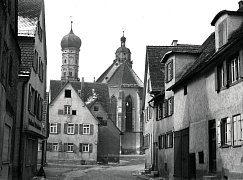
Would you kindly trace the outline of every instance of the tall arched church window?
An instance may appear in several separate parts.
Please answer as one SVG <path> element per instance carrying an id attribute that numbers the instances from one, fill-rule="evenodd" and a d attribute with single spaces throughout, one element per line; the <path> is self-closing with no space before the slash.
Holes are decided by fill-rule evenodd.
<path id="1" fill-rule="evenodd" d="M 132 105 L 132 99 L 130 95 L 126 98 L 125 104 L 126 108 L 126 114 L 125 118 L 126 116 L 125 120 L 126 124 L 125 122 L 126 126 L 126 131 L 131 131 L 133 130 L 132 125 L 132 108 L 133 110 Z"/>
<path id="2" fill-rule="evenodd" d="M 111 99 L 111 118 L 113 122 L 117 125 L 116 123 L 117 121 L 117 100 L 115 96 L 112 96 Z"/>

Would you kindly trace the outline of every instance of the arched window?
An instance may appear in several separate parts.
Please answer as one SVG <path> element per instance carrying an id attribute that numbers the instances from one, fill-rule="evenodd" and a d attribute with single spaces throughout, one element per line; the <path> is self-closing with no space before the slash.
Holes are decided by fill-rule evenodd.
<path id="1" fill-rule="evenodd" d="M 126 120 L 125 118 L 126 126 L 126 131 L 131 131 L 133 130 L 132 123 L 132 108 L 133 110 L 132 105 L 132 99 L 130 95 L 126 98 L 125 104 L 126 108 Z"/>
<path id="2" fill-rule="evenodd" d="M 111 118 L 113 122 L 117 125 L 116 123 L 117 121 L 117 100 L 115 96 L 113 95 L 111 98 Z"/>

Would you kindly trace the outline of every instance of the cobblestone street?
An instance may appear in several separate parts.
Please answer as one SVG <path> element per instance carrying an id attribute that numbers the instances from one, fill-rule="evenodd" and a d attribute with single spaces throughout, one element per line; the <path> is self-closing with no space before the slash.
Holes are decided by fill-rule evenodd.
<path id="1" fill-rule="evenodd" d="M 144 156 L 122 156 L 120 162 L 120 164 L 98 165 L 80 165 L 62 164 L 58 164 L 50 163 L 45 167 L 46 179 L 51 180 L 121 180 L 126 179 L 133 180 L 137 179 L 137 175 L 140 171 L 144 169 Z"/>

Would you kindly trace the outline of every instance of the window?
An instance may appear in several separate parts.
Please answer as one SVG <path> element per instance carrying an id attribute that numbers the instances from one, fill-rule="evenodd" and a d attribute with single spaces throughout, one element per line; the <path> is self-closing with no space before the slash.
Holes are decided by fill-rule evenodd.
<path id="1" fill-rule="evenodd" d="M 67 152 L 73 152 L 74 149 L 73 144 L 74 143 L 67 143 Z"/>
<path id="2" fill-rule="evenodd" d="M 168 115 L 172 115 L 173 113 L 173 98 L 172 97 L 168 99 Z"/>
<path id="3" fill-rule="evenodd" d="M 163 109 L 163 103 L 160 102 L 157 107 L 157 118 L 156 116 L 157 120 L 158 120 L 162 119 Z"/>
<path id="4" fill-rule="evenodd" d="M 38 67 L 38 53 L 35 49 L 34 55 L 33 64 L 33 68 L 36 73 L 37 73 Z"/>
<path id="5" fill-rule="evenodd" d="M 66 89 L 65 92 L 65 98 L 71 98 L 71 90 Z"/>
<path id="6" fill-rule="evenodd" d="M 99 111 L 99 107 L 98 106 L 94 106 L 94 111 Z"/>
<path id="7" fill-rule="evenodd" d="M 173 78 L 173 61 L 171 61 L 167 63 L 166 68 L 166 78 L 167 82 L 171 81 Z"/>
<path id="8" fill-rule="evenodd" d="M 52 151 L 58 151 L 59 150 L 59 146 L 58 143 L 52 143 Z"/>
<path id="9" fill-rule="evenodd" d="M 42 141 L 41 141 L 39 142 L 38 143 L 38 151 L 42 151 L 43 146 L 42 145 Z"/>
<path id="10" fill-rule="evenodd" d="M 57 133 L 57 123 L 51 123 L 50 126 L 50 133 Z"/>
<path id="11" fill-rule="evenodd" d="M 240 76 L 239 75 L 240 70 L 238 69 L 240 69 L 240 65 L 239 56 L 236 56 L 236 57 L 232 59 L 230 63 L 231 67 L 231 81 L 232 83 L 237 81 L 237 79 L 238 81 Z"/>
<path id="12" fill-rule="evenodd" d="M 219 48 L 224 45 L 227 41 L 227 35 L 226 26 L 227 24 L 225 23 L 227 23 L 225 19 L 223 22 L 218 25 L 218 29 L 219 43 Z"/>
<path id="13" fill-rule="evenodd" d="M 82 152 L 89 152 L 89 144 L 82 144 Z"/>
<path id="14" fill-rule="evenodd" d="M 229 118 L 224 118 L 220 120 L 219 119 L 218 132 L 218 143 L 220 147 L 227 147 L 231 145 L 231 119 Z"/>
<path id="15" fill-rule="evenodd" d="M 167 143 L 167 148 L 172 148 L 173 146 L 173 132 L 168 132 L 170 133 L 167 133 L 166 137 L 167 135 L 167 140 L 166 138 L 167 142 L 166 145 Z"/>
<path id="16" fill-rule="evenodd" d="M 72 110 L 72 115 L 76 115 L 76 110 Z"/>
<path id="17" fill-rule="evenodd" d="M 64 107 L 64 114 L 70 115 L 71 111 L 71 107 L 72 106 L 66 105 Z"/>
<path id="18" fill-rule="evenodd" d="M 69 72 L 69 76 L 72 76 L 72 72 Z"/>
<path id="19" fill-rule="evenodd" d="M 242 125 L 241 117 L 240 115 L 237 115 L 233 116 L 233 122 L 232 120 L 233 130 L 233 146 L 237 146 L 241 145 L 242 133 L 242 127 L 241 129 Z"/>
<path id="20" fill-rule="evenodd" d="M 90 124 L 83 124 L 83 134 L 90 134 Z"/>
<path id="21" fill-rule="evenodd" d="M 74 124 L 68 124 L 67 127 L 67 134 L 74 134 L 74 128 L 75 128 Z"/>
<path id="22" fill-rule="evenodd" d="M 241 78 L 243 76 L 243 72 L 241 66 L 242 66 L 241 61 L 242 61 L 239 57 L 239 53 L 237 53 L 229 58 L 215 68 L 216 72 L 215 73 L 215 88 L 219 93 L 219 90 L 223 87 L 228 87 L 236 82 L 238 82 Z"/>

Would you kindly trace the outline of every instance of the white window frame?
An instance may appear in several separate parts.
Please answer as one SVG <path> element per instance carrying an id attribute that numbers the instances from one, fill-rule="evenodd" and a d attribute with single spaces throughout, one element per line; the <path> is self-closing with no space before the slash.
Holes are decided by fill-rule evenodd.
<path id="1" fill-rule="evenodd" d="M 71 106 L 69 105 L 65 105 L 64 108 L 64 114 L 67 115 L 71 115 Z"/>
<path id="2" fill-rule="evenodd" d="M 223 87 L 224 87 L 225 76 L 224 72 L 225 73 L 224 65 L 222 63 L 222 66 L 220 66 L 220 84 L 221 82 L 220 86 Z"/>
<path id="3" fill-rule="evenodd" d="M 75 130 L 75 126 L 74 123 L 68 123 L 67 128 L 67 134 L 74 134 Z"/>
<path id="4" fill-rule="evenodd" d="M 90 124 L 83 124 L 83 134 L 90 134 Z"/>
<path id="5" fill-rule="evenodd" d="M 57 133 L 57 123 L 50 123 L 50 133 Z"/>
<path id="6" fill-rule="evenodd" d="M 59 149 L 59 143 L 52 143 L 52 151 L 58 151 Z"/>
<path id="7" fill-rule="evenodd" d="M 67 146 L 67 152 L 73 152 L 74 148 L 73 143 L 68 143 Z"/>
<path id="8" fill-rule="evenodd" d="M 82 144 L 82 152 L 89 152 L 89 144 Z"/>

